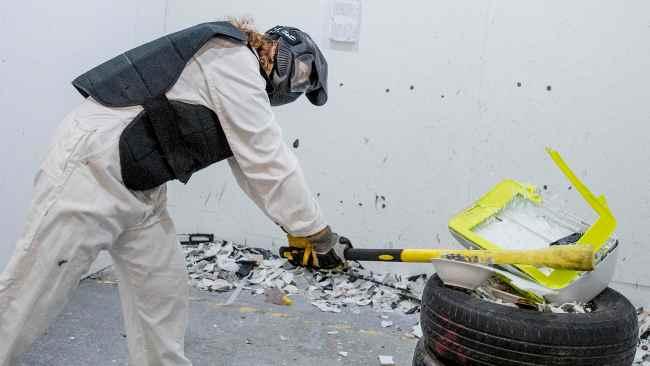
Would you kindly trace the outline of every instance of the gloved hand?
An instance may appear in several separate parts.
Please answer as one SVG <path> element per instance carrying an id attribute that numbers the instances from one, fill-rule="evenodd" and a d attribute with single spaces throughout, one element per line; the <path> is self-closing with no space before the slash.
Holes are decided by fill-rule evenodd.
<path id="1" fill-rule="evenodd" d="M 352 247 L 351 242 L 346 238 L 340 236 L 332 231 L 329 226 L 320 232 L 314 235 L 307 237 L 296 237 L 288 235 L 289 246 L 289 251 L 281 254 L 289 259 L 292 265 L 322 269 L 333 269 L 346 266 L 345 258 L 344 254 L 345 250 Z"/>

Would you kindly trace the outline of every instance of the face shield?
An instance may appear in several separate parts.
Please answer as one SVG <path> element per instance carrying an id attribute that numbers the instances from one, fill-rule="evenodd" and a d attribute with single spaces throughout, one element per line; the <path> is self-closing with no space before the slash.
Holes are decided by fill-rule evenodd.
<path id="1" fill-rule="evenodd" d="M 327 99 L 327 64 L 319 49 L 307 34 L 297 29 L 278 26 L 267 32 L 268 37 L 279 42 L 273 69 L 267 80 L 267 91 L 272 105 L 275 106 L 289 103 L 296 100 L 305 92 L 312 104 L 319 105 L 324 105 Z"/>
<path id="2" fill-rule="evenodd" d="M 296 93 L 304 93 L 308 91 L 312 86 L 311 76 L 312 74 L 312 66 L 314 58 L 312 55 L 306 54 L 297 57 L 294 62 L 293 67 L 290 85 L 291 92 Z"/>

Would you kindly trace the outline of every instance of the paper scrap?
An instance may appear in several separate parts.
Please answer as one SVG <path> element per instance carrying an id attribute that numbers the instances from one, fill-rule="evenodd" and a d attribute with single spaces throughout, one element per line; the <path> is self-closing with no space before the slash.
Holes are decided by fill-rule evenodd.
<path id="1" fill-rule="evenodd" d="M 394 356 L 379 355 L 378 358 L 381 366 L 391 366 L 395 365 L 395 363 L 393 357 Z"/>

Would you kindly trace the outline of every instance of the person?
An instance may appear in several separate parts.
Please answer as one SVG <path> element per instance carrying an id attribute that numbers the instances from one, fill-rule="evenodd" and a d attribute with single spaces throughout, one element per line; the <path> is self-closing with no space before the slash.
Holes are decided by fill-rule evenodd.
<path id="1" fill-rule="evenodd" d="M 176 238 L 174 226 L 166 208 L 166 182 L 177 179 L 186 184 L 194 172 L 226 159 L 240 187 L 262 211 L 293 238 L 299 238 L 330 266 L 343 264 L 343 250 L 349 245 L 330 229 L 306 182 L 300 163 L 285 142 L 271 107 L 292 102 L 304 94 L 313 105 L 320 106 L 327 102 L 327 62 L 312 38 L 297 28 L 276 26 L 264 34 L 256 32 L 249 21 L 224 21 L 201 24 L 166 36 L 126 52 L 78 77 L 72 84 L 86 99 L 64 119 L 35 178 L 34 195 L 26 226 L 14 254 L 0 278 L 0 366 L 12 365 L 60 312 L 100 251 L 105 250 L 111 255 L 117 275 L 129 349 L 130 366 L 191 365 L 183 350 L 188 308 L 188 283 L 183 254 Z"/>

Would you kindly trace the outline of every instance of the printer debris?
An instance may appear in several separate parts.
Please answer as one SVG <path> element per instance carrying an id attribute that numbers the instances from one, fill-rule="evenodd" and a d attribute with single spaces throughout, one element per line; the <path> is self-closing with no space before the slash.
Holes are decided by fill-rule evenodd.
<path id="1" fill-rule="evenodd" d="M 386 312 L 399 311 L 407 314 L 411 314 L 419 311 L 421 295 L 426 281 L 426 275 L 403 277 L 393 274 L 377 274 L 365 269 L 357 263 L 350 263 L 350 267 L 343 273 L 337 272 L 316 271 L 296 267 L 266 249 L 254 248 L 226 241 L 215 241 L 191 245 L 184 245 L 187 269 L 193 286 L 202 290 L 223 292 L 232 290 L 239 286 L 257 295 L 263 295 L 268 289 L 279 289 L 290 295 L 304 295 L 314 306 L 323 311 L 336 313 L 347 307 L 351 312 L 358 312 L 360 307 L 372 307 L 375 311 Z"/>

